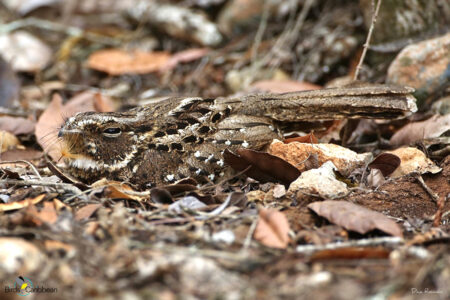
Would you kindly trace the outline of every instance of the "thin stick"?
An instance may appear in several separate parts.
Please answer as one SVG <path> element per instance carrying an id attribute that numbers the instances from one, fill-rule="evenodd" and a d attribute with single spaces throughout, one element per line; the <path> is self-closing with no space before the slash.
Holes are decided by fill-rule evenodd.
<path id="1" fill-rule="evenodd" d="M 33 185 L 40 186 L 46 186 L 50 187 L 61 188 L 67 191 L 69 191 L 75 194 L 78 194 L 83 195 L 82 191 L 75 186 L 71 184 L 65 183 L 61 183 L 49 182 L 37 180 L 27 180 L 5 179 L 0 179 L 0 184 L 9 184 L 21 186 L 29 186 Z"/>
<path id="2" fill-rule="evenodd" d="M 224 202 L 218 207 L 209 213 L 208 213 L 204 215 L 195 217 L 196 220 L 206 220 L 212 217 L 214 217 L 220 215 L 223 211 L 229 204 L 231 200 L 232 196 L 232 193 L 230 193 Z"/>
<path id="3" fill-rule="evenodd" d="M 279 51 L 280 47 L 290 48 L 290 46 L 295 42 L 294 38 L 296 34 L 298 34 L 301 29 L 308 14 L 314 2 L 313 0 L 306 0 L 297 18 L 293 28 L 291 30 L 287 27 L 276 41 L 271 50 L 261 59 L 260 64 L 262 66 L 267 65 L 272 59 L 276 54 Z"/>
<path id="4" fill-rule="evenodd" d="M 254 41 L 251 54 L 251 59 L 253 65 L 257 59 L 258 49 L 261 43 L 264 33 L 266 29 L 269 17 L 269 1 L 265 1 L 264 4 L 263 11 L 261 19 L 261 21 L 257 30 Z"/>
<path id="5" fill-rule="evenodd" d="M 349 247 L 371 247 L 378 246 L 395 247 L 404 244 L 404 239 L 399 237 L 377 237 L 373 238 L 358 240 L 351 240 L 346 242 L 332 243 L 328 243 L 324 245 L 300 245 L 296 247 L 296 253 L 311 254 L 317 251 L 328 250 L 332 250 Z"/>
<path id="6" fill-rule="evenodd" d="M 446 202 L 445 197 L 446 196 L 439 197 L 439 195 L 432 190 L 425 182 L 420 174 L 417 174 L 416 178 L 424 190 L 429 194 L 432 199 L 437 205 L 437 210 L 434 216 L 433 225 L 435 227 L 439 227 L 441 223 L 444 206 L 445 202 Z"/>
<path id="7" fill-rule="evenodd" d="M 359 72 L 362 66 L 362 64 L 365 58 L 370 42 L 373 31 L 377 18 L 381 4 L 382 0 L 378 0 L 377 4 L 376 9 L 372 17 L 372 20 L 371 25 L 369 29 L 366 41 L 364 45 L 363 46 L 363 51 L 361 55 L 360 59 L 355 71 L 353 78 L 353 80 L 357 80 Z M 373 0 L 372 3 L 372 9 L 374 5 L 374 4 Z"/>
<path id="8" fill-rule="evenodd" d="M 418 181 L 423 188 L 430 196 L 435 203 L 438 203 L 439 199 L 439 198 L 438 194 L 437 194 L 427 186 L 422 177 L 419 173 L 416 177 Z"/>
<path id="9" fill-rule="evenodd" d="M 242 247 L 241 252 L 245 252 L 249 249 L 254 232 L 255 232 L 258 221 L 258 218 L 255 218 L 252 223 L 250 227 L 247 235 Z"/>
<path id="10" fill-rule="evenodd" d="M 42 178 L 40 174 L 36 168 L 31 162 L 24 160 L 17 160 L 13 161 L 1 161 L 0 164 L 7 164 L 20 163 L 24 163 L 28 165 L 34 172 L 38 177 L 41 181 L 42 179 Z"/>
<path id="11" fill-rule="evenodd" d="M 91 41 L 100 43 L 108 45 L 117 46 L 120 42 L 111 38 L 101 35 L 89 32 L 87 32 L 82 29 L 72 26 L 68 26 L 46 20 L 31 17 L 29 18 L 23 19 L 0 25 L 0 34 L 8 33 L 12 31 L 26 27 L 35 27 L 51 31 L 62 32 L 70 36 L 79 36 Z"/>
<path id="12" fill-rule="evenodd" d="M 447 197 L 441 196 L 437 201 L 437 211 L 435 214 L 434 220 L 433 221 L 433 225 L 434 227 L 438 227 L 441 225 L 444 207 L 446 201 L 450 198 L 450 194 L 447 194 Z"/>

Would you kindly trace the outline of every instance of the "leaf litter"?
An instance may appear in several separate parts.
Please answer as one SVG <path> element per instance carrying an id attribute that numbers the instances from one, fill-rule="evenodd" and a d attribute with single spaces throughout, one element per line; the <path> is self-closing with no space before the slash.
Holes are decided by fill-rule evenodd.
<path id="1" fill-rule="evenodd" d="M 444 266 L 448 258 L 449 183 L 450 165 L 446 128 L 448 115 L 430 117 L 427 105 L 448 94 L 448 87 L 419 82 L 425 89 L 422 111 L 406 119 L 393 121 L 374 120 L 357 122 L 329 121 L 283 124 L 286 138 L 258 151 L 243 149 L 225 154 L 226 162 L 239 172 L 218 182 L 199 183 L 192 180 L 136 191 L 125 182 L 117 183 L 106 180 L 90 186 L 72 179 L 54 165 L 61 157 L 56 134 L 64 120 L 79 111 L 120 111 L 169 96 L 199 96 L 210 98 L 253 92 L 281 92 L 319 88 L 348 81 L 355 72 L 367 30 L 357 24 L 371 22 L 362 11 L 370 10 L 370 1 L 361 1 L 360 6 L 348 0 L 328 6 L 320 1 L 274 1 L 265 9 L 263 1 L 189 1 L 183 4 L 139 0 L 112 4 L 107 0 L 95 7 L 83 1 L 76 7 L 64 9 L 53 1 L 7 4 L 12 15 L 0 5 L 0 14 L 6 18 L 0 29 L 4 44 L 1 52 L 10 68 L 0 74 L 7 86 L 2 86 L 1 128 L 16 139 L 1 156 L 0 200 L 1 250 L 0 277 L 6 283 L 19 274 L 58 288 L 58 293 L 44 295 L 49 299 L 80 297 L 165 298 L 222 298 L 226 299 L 329 298 L 341 295 L 353 299 L 384 296 L 411 297 L 410 288 L 434 290 L 446 296 L 450 295 Z M 421 65 L 429 78 L 444 78 L 443 67 L 432 62 L 431 52 L 424 51 L 425 59 L 396 69 L 380 50 L 387 47 L 382 37 L 384 22 L 379 22 L 374 29 L 374 39 L 382 42 L 369 49 L 370 59 L 365 59 L 359 76 L 371 82 L 381 82 L 387 75 L 408 86 L 408 68 Z M 411 38 L 399 35 L 391 42 L 400 50 L 398 42 L 406 38 L 426 50 L 448 37 L 428 40 L 426 34 Z M 435 13 L 449 10 L 433 8 L 434 2 L 426 7 L 438 27 L 441 20 Z M 42 5 L 59 13 L 58 19 L 38 8 Z M 384 20 L 386 7 L 382 3 L 379 17 Z M 441 62 L 447 59 L 440 49 L 437 57 Z M 397 33 L 394 22 L 386 33 Z M 403 285 L 392 285 L 394 277 Z M 17 53 L 17 46 L 29 48 Z M 310 186 L 301 180 L 309 177 Z M 147 15 L 143 7 L 152 8 Z"/>

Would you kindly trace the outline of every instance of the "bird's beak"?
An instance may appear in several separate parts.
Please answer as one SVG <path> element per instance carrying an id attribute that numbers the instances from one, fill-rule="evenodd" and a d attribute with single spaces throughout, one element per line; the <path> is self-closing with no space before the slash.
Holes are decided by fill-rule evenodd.
<path id="1" fill-rule="evenodd" d="M 64 135 L 71 134 L 80 134 L 81 132 L 81 130 L 75 129 L 69 129 L 71 130 L 63 129 L 63 128 L 59 130 L 58 135 L 59 138 L 63 137 Z"/>

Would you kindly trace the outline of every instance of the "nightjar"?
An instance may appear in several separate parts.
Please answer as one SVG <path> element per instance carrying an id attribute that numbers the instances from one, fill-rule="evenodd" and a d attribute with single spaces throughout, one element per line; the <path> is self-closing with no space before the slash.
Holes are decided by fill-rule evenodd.
<path id="1" fill-rule="evenodd" d="M 232 151 L 241 148 L 259 150 L 276 138 L 282 138 L 284 124 L 293 122 L 347 118 L 399 118 L 416 111 L 415 99 L 411 95 L 412 89 L 382 85 L 339 88 L 281 94 L 264 94 L 212 99 L 202 99 L 197 97 L 177 98 L 170 98 L 123 112 L 99 113 L 91 112 L 79 113 L 68 119 L 59 131 L 59 136 L 64 143 L 63 156 L 71 174 L 86 182 L 90 183 L 104 177 L 110 179 L 128 182 L 142 189 L 159 184 L 171 183 L 186 177 L 214 181 L 228 171 L 222 155 L 225 149 Z"/>

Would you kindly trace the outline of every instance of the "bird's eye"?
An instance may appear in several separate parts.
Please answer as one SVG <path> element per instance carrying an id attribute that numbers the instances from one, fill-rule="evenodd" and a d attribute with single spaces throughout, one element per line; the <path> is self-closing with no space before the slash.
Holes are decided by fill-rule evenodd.
<path id="1" fill-rule="evenodd" d="M 106 136 L 111 137 L 115 137 L 120 135 L 121 133 L 121 129 L 117 127 L 111 127 L 104 129 L 103 134 Z"/>

